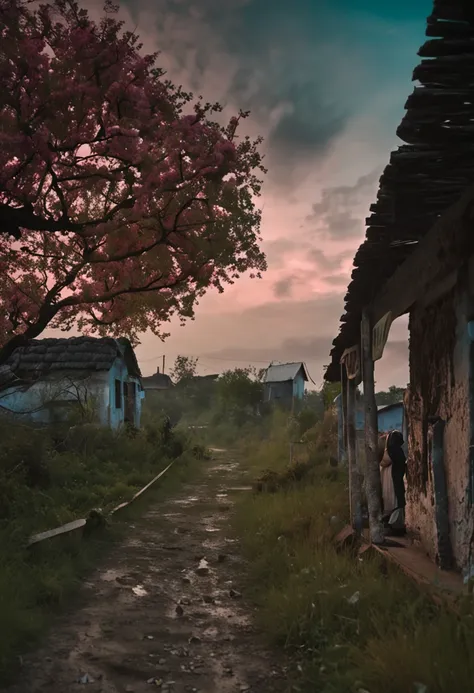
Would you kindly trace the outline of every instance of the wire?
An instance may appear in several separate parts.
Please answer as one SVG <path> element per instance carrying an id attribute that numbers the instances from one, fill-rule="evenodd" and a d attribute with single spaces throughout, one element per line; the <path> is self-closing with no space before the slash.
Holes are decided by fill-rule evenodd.
<path id="1" fill-rule="evenodd" d="M 260 360 L 242 359 L 223 357 L 197 356 L 193 355 L 179 354 L 188 358 L 193 358 L 208 364 L 208 367 L 203 366 L 204 371 L 209 369 L 209 364 L 218 361 L 238 363 L 255 364 L 285 365 L 280 361 L 273 359 Z M 139 363 L 149 363 L 149 362 L 161 360 L 166 355 L 162 355 L 146 359 L 139 359 Z M 306 362 L 302 361 L 311 382 L 317 387 L 317 385 L 309 373 L 309 369 L 307 367 Z"/>
<path id="2" fill-rule="evenodd" d="M 217 361 L 221 361 L 243 363 L 259 363 L 268 364 L 272 359 L 260 360 L 242 359 L 223 357 L 217 357 L 203 356 L 199 355 L 197 356 L 193 355 L 179 354 L 188 358 L 195 358 L 209 362 Z M 138 359 L 140 363 L 147 363 L 159 360 L 163 358 L 163 355 L 159 355 L 148 359 Z"/>

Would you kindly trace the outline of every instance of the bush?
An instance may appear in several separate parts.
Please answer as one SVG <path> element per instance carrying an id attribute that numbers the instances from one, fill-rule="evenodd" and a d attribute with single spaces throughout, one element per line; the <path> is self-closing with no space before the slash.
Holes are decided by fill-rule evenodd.
<path id="1" fill-rule="evenodd" d="M 18 653 L 40 633 L 52 608 L 61 604 L 80 579 L 83 572 L 103 550 L 103 539 L 94 531 L 91 541 L 81 542 L 79 538 L 64 537 L 27 549 L 27 543 L 31 534 L 56 527 L 79 518 L 89 518 L 88 527 L 101 527 L 107 512 L 122 502 L 127 501 L 173 459 L 192 447 L 192 443 L 182 430 L 169 430 L 163 417 L 154 420 L 149 416 L 147 426 L 143 431 L 125 429 L 118 432 L 92 424 L 84 424 L 71 427 L 37 428 L 29 427 L 9 419 L 0 419 L 0 550 L 2 557 L 0 569 L 0 680 L 4 679 Z M 201 445 L 189 457 L 203 459 L 207 453 Z M 173 474 L 178 478 L 181 466 L 175 466 Z"/>
<path id="2" fill-rule="evenodd" d="M 415 584 L 376 554 L 358 558 L 343 552 L 336 552 L 333 541 L 336 534 L 348 521 L 348 487 L 345 470 L 331 469 L 329 462 L 334 436 L 334 418 L 327 411 L 324 419 L 307 431 L 308 451 L 298 460 L 289 465 L 287 452 L 293 429 L 275 416 L 270 434 L 258 443 L 252 442 L 253 453 L 243 456 L 244 462 L 264 492 L 243 498 L 237 507 L 234 523 L 248 566 L 246 589 L 257 605 L 260 625 L 275 644 L 285 649 L 295 664 L 294 688 L 304 693 L 354 693 L 382 691 L 390 693 L 440 693 L 471 690 L 474 676 L 474 626 L 471 601 L 466 610 L 456 615 L 437 605 Z"/>

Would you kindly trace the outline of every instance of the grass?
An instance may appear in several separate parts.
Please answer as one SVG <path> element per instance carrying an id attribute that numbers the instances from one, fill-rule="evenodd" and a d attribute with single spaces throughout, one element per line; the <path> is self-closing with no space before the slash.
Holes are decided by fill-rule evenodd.
<path id="1" fill-rule="evenodd" d="M 297 691 L 328 693 L 440 693 L 471 690 L 474 677 L 474 625 L 472 604 L 466 605 L 458 616 L 435 604 L 410 580 L 378 556 L 361 559 L 335 550 L 333 540 L 335 534 L 347 521 L 347 480 L 343 471 L 336 471 L 328 465 L 327 452 L 318 456 L 316 446 L 305 456 L 309 472 L 299 481 L 288 484 L 288 428 L 279 423 L 268 438 L 255 444 L 242 457 L 253 478 L 259 478 L 264 470 L 274 469 L 281 484 L 272 487 L 272 492 L 255 494 L 240 501 L 235 514 L 235 531 L 240 540 L 248 565 L 247 590 L 257 604 L 260 624 L 273 643 L 286 651 L 295 663 L 295 674 L 289 689 Z M 328 425 L 320 427 L 320 435 L 328 436 Z"/>
<path id="2" fill-rule="evenodd" d="M 106 553 L 113 542 L 121 537 L 129 519 L 140 514 L 147 504 L 171 493 L 199 469 L 198 450 L 192 451 L 193 443 L 179 431 L 165 442 L 158 422 L 136 435 L 119 434 L 92 426 L 80 426 L 68 431 L 36 430 L 1 422 L 0 427 L 0 550 L 2 557 L 0 571 L 0 682 L 5 683 L 14 675 L 21 654 L 37 642 L 54 615 L 68 605 L 84 577 Z M 178 459 L 163 478 L 145 496 L 115 517 L 110 527 L 85 539 L 78 533 L 53 539 L 29 548 L 26 540 L 32 534 L 88 515 L 92 508 L 101 508 L 105 513 L 121 502 L 128 500 L 174 458 Z"/>

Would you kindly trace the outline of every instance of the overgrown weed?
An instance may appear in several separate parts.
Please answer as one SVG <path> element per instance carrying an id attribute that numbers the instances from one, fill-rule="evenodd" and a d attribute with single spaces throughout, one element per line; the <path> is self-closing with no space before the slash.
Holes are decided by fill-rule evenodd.
<path id="1" fill-rule="evenodd" d="M 150 420 L 144 429 L 131 435 L 125 431 L 118 433 L 89 424 L 68 429 L 33 429 L 7 421 L 0 421 L 0 549 L 2 557 L 0 568 L 0 683 L 8 680 L 15 671 L 19 656 L 37 640 L 54 615 L 67 604 L 88 571 L 104 556 L 114 540 L 120 537 L 128 519 L 138 515 L 149 502 L 172 493 L 187 478 L 198 471 L 200 462 L 207 452 L 182 431 L 166 432 L 160 419 L 154 423 Z M 173 459 L 177 462 L 147 495 L 115 517 L 107 531 L 96 532 L 86 539 L 79 534 L 59 537 L 28 548 L 27 542 L 31 534 L 56 527 L 70 521 L 87 516 L 91 509 L 100 508 L 105 514 L 121 502 L 127 501 Z"/>
<path id="2" fill-rule="evenodd" d="M 386 564 L 378 554 L 360 557 L 335 551 L 333 538 L 348 519 L 348 491 L 346 474 L 329 464 L 335 442 L 334 432 L 327 420 L 310 429 L 306 436 L 312 443 L 298 462 L 308 468 L 299 479 L 291 478 L 288 449 L 293 431 L 276 418 L 269 438 L 242 447 L 254 452 L 241 457 L 255 479 L 265 470 L 273 471 L 278 482 L 270 490 L 242 499 L 237 507 L 234 522 L 248 564 L 247 589 L 257 604 L 260 624 L 275 644 L 285 649 L 295 662 L 295 690 L 325 693 L 441 693 L 470 690 L 474 679 L 474 623 L 471 604 L 461 616 L 437 605 L 419 588 L 394 567 Z"/>

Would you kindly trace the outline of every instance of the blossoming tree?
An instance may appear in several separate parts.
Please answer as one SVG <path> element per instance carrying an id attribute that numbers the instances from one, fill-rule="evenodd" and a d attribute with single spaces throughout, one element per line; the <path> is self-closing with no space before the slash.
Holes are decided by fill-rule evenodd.
<path id="1" fill-rule="evenodd" d="M 196 301 L 210 286 L 221 290 L 248 269 L 256 277 L 265 269 L 265 258 L 259 248 L 260 211 L 255 206 L 264 169 L 258 147 L 262 139 L 238 138 L 236 134 L 243 112 L 223 127 L 212 120 L 212 114 L 221 110 L 219 104 L 206 104 L 173 85 L 156 65 L 158 54 L 142 55 L 140 40 L 115 17 L 118 8 L 106 0 L 103 19 L 96 24 L 75 0 L 54 0 L 34 10 L 28 0 L 0 0 L 0 363 L 26 339 L 38 337 L 47 326 L 68 330 L 75 326 L 87 333 L 125 334 L 135 341 L 139 332 L 148 328 L 161 337 L 163 324 L 174 314 L 191 318 Z"/>

